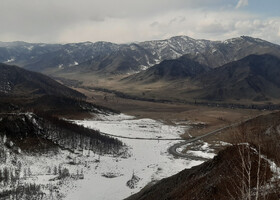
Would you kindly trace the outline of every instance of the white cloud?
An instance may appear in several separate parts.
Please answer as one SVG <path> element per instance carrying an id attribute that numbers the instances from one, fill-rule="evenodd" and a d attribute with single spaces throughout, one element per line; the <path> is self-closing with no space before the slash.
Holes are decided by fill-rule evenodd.
<path id="1" fill-rule="evenodd" d="M 253 37 L 257 37 L 274 42 L 280 43 L 280 39 L 278 35 L 280 24 L 280 18 L 266 19 L 258 18 L 258 16 L 233 10 L 216 12 L 212 11 L 190 10 L 187 11 L 183 10 L 179 11 L 170 12 L 147 18 L 142 19 L 138 18 L 129 19 L 125 18 L 107 18 L 103 21 L 98 22 L 94 21 L 88 21 L 84 23 L 78 23 L 68 27 L 61 31 L 58 40 L 65 42 L 73 41 L 76 42 L 89 40 L 90 41 L 97 41 L 102 40 L 120 43 L 124 43 L 134 41 L 141 41 L 159 39 L 163 39 L 177 35 L 187 35 L 199 39 L 222 40 L 243 35 L 248 35 Z"/>
<path id="2" fill-rule="evenodd" d="M 56 42 L 107 41 L 119 43 L 125 43 L 135 41 L 141 41 L 157 39 L 162 39 L 177 35 L 187 35 L 191 37 L 215 40 L 221 40 L 242 35 L 249 35 L 255 37 L 260 37 L 275 42 L 280 43 L 279 32 L 279 18 L 272 19 L 261 15 L 249 13 L 242 9 L 234 9 L 236 0 L 227 0 L 228 4 L 221 0 L 144 0 L 140 1 L 122 0 L 85 0 L 81 1 L 71 0 L 50 0 L 46 1 L 30 0 L 1 0 L 0 15 L 0 40 L 4 41 L 21 40 L 32 42 Z M 247 0 L 241 0 L 237 3 L 240 7 L 246 5 Z"/>
<path id="3" fill-rule="evenodd" d="M 249 4 L 248 0 L 239 0 L 237 6 L 236 4 L 236 8 L 239 8 L 244 7 L 249 5 Z"/>

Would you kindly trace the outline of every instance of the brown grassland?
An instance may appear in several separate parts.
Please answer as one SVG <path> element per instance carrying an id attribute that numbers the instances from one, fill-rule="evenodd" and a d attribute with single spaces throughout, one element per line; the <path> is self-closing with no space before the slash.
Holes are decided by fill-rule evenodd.
<path id="1" fill-rule="evenodd" d="M 188 138 L 189 134 L 193 136 L 197 136 L 219 128 L 257 116 L 261 114 L 266 114 L 271 112 L 269 111 L 263 111 L 247 109 L 234 109 L 218 107 L 211 107 L 199 105 L 195 105 L 175 103 L 163 103 L 144 101 L 121 98 L 114 94 L 105 92 L 79 88 L 77 90 L 83 93 L 87 96 L 87 100 L 90 102 L 107 107 L 114 109 L 126 114 L 135 116 L 141 118 L 149 118 L 163 121 L 168 124 L 182 123 L 186 123 L 189 121 L 195 124 L 191 130 L 182 137 Z"/>

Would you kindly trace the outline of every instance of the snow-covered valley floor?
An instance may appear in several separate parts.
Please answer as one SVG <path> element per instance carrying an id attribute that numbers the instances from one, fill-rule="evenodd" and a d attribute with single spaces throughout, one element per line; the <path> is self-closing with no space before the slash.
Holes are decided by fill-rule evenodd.
<path id="1" fill-rule="evenodd" d="M 139 191 L 149 183 L 172 175 L 186 168 L 190 168 L 203 162 L 203 161 L 188 160 L 185 158 L 175 158 L 168 153 L 168 148 L 179 141 L 151 140 L 142 140 L 121 138 L 120 140 L 128 146 L 128 156 L 119 157 L 107 156 L 101 156 L 95 155 L 97 162 L 90 162 L 88 169 L 84 173 L 84 179 L 75 181 L 75 182 L 66 184 L 62 189 L 66 195 L 66 199 L 73 200 L 81 199 L 86 200 L 121 200 Z M 100 115 L 96 118 L 89 120 L 73 121 L 76 123 L 94 129 L 98 129 L 102 132 L 118 136 L 152 138 L 178 138 L 190 127 L 187 125 L 178 125 L 176 126 L 166 125 L 161 122 L 150 119 L 135 119 L 134 117 L 121 114 L 119 115 Z M 69 185 L 73 184 L 71 188 Z"/>

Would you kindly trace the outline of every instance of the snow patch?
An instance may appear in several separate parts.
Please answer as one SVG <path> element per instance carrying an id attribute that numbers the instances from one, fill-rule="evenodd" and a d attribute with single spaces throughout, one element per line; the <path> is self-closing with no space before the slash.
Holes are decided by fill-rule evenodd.
<path id="1" fill-rule="evenodd" d="M 33 46 L 26 46 L 24 47 L 30 51 L 35 47 Z"/>
<path id="2" fill-rule="evenodd" d="M 200 157 L 203 158 L 211 159 L 217 154 L 201 151 L 194 151 L 190 150 L 189 152 L 188 150 L 188 153 L 194 156 Z"/>
<path id="3" fill-rule="evenodd" d="M 211 159 L 217 154 L 215 154 L 213 149 L 211 149 L 209 144 L 205 142 L 202 143 L 202 141 L 198 141 L 194 143 L 188 143 L 184 145 L 179 148 L 176 149 L 176 150 L 178 153 L 187 155 L 191 157 L 203 158 L 207 159 Z"/>
<path id="4" fill-rule="evenodd" d="M 142 71 L 144 71 L 148 69 L 150 67 L 142 65 L 140 67 L 141 72 Z"/>
<path id="5" fill-rule="evenodd" d="M 15 60 L 15 58 L 11 58 L 6 61 L 4 62 L 7 63 L 14 62 Z"/>
<path id="6" fill-rule="evenodd" d="M 85 200 L 98 199 L 106 200 L 117 199 L 123 199 L 139 191 L 149 183 L 168 177 L 181 171 L 186 168 L 190 168 L 203 162 L 204 161 L 197 161 L 180 158 L 176 159 L 168 153 L 168 148 L 178 142 L 177 141 L 161 140 L 143 140 L 119 138 L 128 146 L 129 156 L 125 157 L 100 156 L 99 161 L 90 165 L 91 166 L 85 174 L 85 179 L 75 182 L 75 189 L 68 190 L 66 199 L 72 200 L 81 199 Z M 135 117 L 122 114 L 118 115 L 100 115 L 95 119 L 74 122 L 91 128 L 98 129 L 103 132 L 118 136 L 138 136 L 150 138 L 156 137 L 167 138 L 177 138 L 184 132 L 184 128 L 177 126 L 170 126 L 158 121 L 150 119 L 136 119 Z M 121 176 L 114 176 L 114 178 L 109 178 L 103 175 L 119 174 Z"/>
<path id="7" fill-rule="evenodd" d="M 145 119 L 135 119 L 134 117 L 122 114 L 118 115 L 98 115 L 95 120 L 77 120 L 73 122 L 84 126 L 89 128 L 96 129 L 100 130 L 101 132 L 113 135 L 125 137 L 157 138 L 180 139 L 180 135 L 185 133 L 186 126 L 174 126 L 166 125 L 161 122 L 151 119 L 143 118 Z"/>
<path id="8" fill-rule="evenodd" d="M 59 65 L 58 66 L 59 69 L 63 69 L 63 64 L 61 64 Z"/>

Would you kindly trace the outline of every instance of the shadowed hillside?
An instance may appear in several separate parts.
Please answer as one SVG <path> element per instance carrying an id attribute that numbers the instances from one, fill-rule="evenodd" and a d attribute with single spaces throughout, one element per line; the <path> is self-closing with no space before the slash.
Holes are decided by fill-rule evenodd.
<path id="1" fill-rule="evenodd" d="M 280 59 L 274 56 L 266 54 L 267 55 L 251 55 L 243 59 L 225 65 L 221 67 L 202 75 L 197 77 L 196 80 L 200 82 L 204 88 L 200 92 L 202 93 L 198 96 L 203 99 L 212 100 L 240 99 L 250 99 L 256 101 L 261 101 L 266 100 L 270 98 L 280 98 Z"/>
<path id="2" fill-rule="evenodd" d="M 103 111 L 116 112 L 116 111 L 96 105 L 84 101 L 85 97 L 83 94 L 67 87 L 50 78 L 45 75 L 35 72 L 28 71 L 19 67 L 2 64 L 0 64 L 0 112 L 12 112 L 17 111 L 24 112 L 28 111 L 39 110 L 55 114 L 63 115 L 94 112 L 94 113 Z"/>
<path id="3" fill-rule="evenodd" d="M 42 74 L 25 70 L 16 66 L 12 66 L 4 64 L 0 64 L 0 93 L 7 95 L 18 96 L 41 95 L 46 95 L 65 96 L 75 98 L 84 98 L 84 95 L 76 91 L 66 87 L 50 78 Z"/>
<path id="4" fill-rule="evenodd" d="M 141 72 L 134 75 L 132 75 L 124 79 L 125 81 L 134 82 L 140 82 L 149 83 L 154 82 L 160 80 L 173 81 L 180 80 L 197 76 L 198 75 L 206 72 L 210 70 L 210 68 L 199 63 L 191 59 L 190 59 L 188 55 L 186 55 L 177 59 L 171 60 L 166 60 L 146 70 Z"/>

